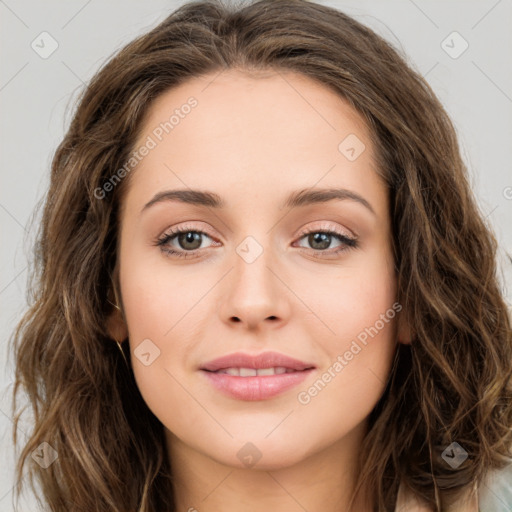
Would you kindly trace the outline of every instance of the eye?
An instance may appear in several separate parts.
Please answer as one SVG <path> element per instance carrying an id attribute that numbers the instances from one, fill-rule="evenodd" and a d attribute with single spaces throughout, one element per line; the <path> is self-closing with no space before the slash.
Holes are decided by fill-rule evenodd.
<path id="1" fill-rule="evenodd" d="M 172 229 L 159 238 L 156 245 L 161 247 L 162 251 L 171 256 L 175 256 L 183 258 L 191 257 L 195 255 L 196 251 L 200 249 L 203 236 L 204 237 L 211 238 L 208 234 L 203 231 L 185 225 L 178 229 Z M 177 241 L 180 247 L 176 251 L 169 243 Z"/>
<path id="2" fill-rule="evenodd" d="M 303 231 L 300 236 L 300 239 L 306 238 L 307 243 L 310 245 L 315 253 L 326 253 L 324 254 L 318 254 L 318 256 L 322 258 L 336 256 L 336 255 L 354 248 L 358 248 L 358 243 L 357 238 L 350 237 L 336 230 L 326 229 L 320 229 L 316 228 Z M 328 249 L 333 239 L 336 239 L 342 244 L 334 249 Z"/>
<path id="3" fill-rule="evenodd" d="M 187 258 L 194 257 L 201 248 L 202 242 L 204 237 L 211 238 L 207 233 L 194 227 L 186 225 L 180 228 L 170 230 L 157 240 L 156 245 L 160 247 L 162 251 L 170 256 L 182 258 Z M 308 249 L 320 258 L 331 257 L 359 246 L 356 238 L 350 237 L 343 233 L 330 229 L 316 229 L 311 229 L 301 232 L 299 240 L 305 238 L 312 248 Z M 340 242 L 340 246 L 329 249 L 334 238 Z M 177 242 L 179 247 L 171 245 L 174 242 Z M 305 249 L 303 246 L 298 246 Z"/>

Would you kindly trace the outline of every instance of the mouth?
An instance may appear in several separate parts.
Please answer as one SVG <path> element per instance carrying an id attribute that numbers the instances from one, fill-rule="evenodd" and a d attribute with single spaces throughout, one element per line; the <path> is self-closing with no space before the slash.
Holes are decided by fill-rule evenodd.
<path id="1" fill-rule="evenodd" d="M 315 367 L 299 370 L 283 367 L 256 368 L 236 367 L 229 367 L 213 371 L 201 370 L 207 381 L 215 390 L 232 399 L 244 401 L 257 401 L 268 400 L 283 394 L 302 383 L 315 372 Z"/>
<path id="2" fill-rule="evenodd" d="M 209 372 L 217 374 L 224 374 L 232 376 L 241 377 L 269 376 L 280 375 L 284 374 L 300 372 L 312 369 L 315 367 L 306 368 L 303 370 L 299 370 L 291 368 L 283 367 L 256 368 L 236 367 L 229 367 L 227 368 L 219 369 L 214 371 L 204 370 Z"/>
<path id="3" fill-rule="evenodd" d="M 208 362 L 198 369 L 207 378 L 207 382 L 212 385 L 214 389 L 231 398 L 247 401 L 265 400 L 275 397 L 296 386 L 310 376 L 316 369 L 313 364 L 304 362 L 281 353 L 271 351 L 257 354 L 251 354 L 240 352 L 228 354 Z"/>

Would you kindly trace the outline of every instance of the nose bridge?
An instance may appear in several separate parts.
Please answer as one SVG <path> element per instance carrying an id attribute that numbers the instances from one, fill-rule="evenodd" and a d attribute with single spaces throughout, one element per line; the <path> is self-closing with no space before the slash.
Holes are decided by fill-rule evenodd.
<path id="1" fill-rule="evenodd" d="M 225 320 L 233 318 L 253 326 L 266 319 L 284 319 L 286 312 L 286 288 L 276 274 L 278 272 L 272 244 L 272 237 L 267 233 L 263 232 L 259 235 L 248 235 L 235 247 L 234 268 L 230 278 L 228 287 L 223 304 Z"/>
<path id="2" fill-rule="evenodd" d="M 272 253 L 273 249 L 271 246 L 271 237 L 262 234 L 257 237 L 248 234 L 236 248 L 235 269 L 234 278 L 236 282 L 232 284 L 241 298 L 251 297 L 256 300 L 268 299 L 267 295 L 273 295 L 273 289 L 276 283 L 272 282 L 274 277 L 270 270 L 274 260 Z"/>

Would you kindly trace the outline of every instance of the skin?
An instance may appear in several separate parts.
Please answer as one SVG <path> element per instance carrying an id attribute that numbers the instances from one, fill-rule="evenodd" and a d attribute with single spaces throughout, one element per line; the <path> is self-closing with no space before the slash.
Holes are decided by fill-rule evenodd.
<path id="1" fill-rule="evenodd" d="M 394 316 L 308 404 L 301 404 L 296 395 L 312 386 L 367 326 L 372 326 L 396 301 L 396 277 L 392 254 L 388 191 L 375 169 L 374 151 L 364 119 L 333 91 L 304 76 L 291 72 L 252 74 L 231 70 L 192 79 L 158 97 L 149 110 L 136 147 L 142 145 L 153 130 L 193 95 L 199 104 L 135 167 L 122 207 L 118 264 L 123 316 L 112 316 L 108 327 L 115 340 L 129 339 L 135 379 L 145 401 L 164 426 L 173 471 L 177 510 L 206 512 L 243 510 L 260 511 L 346 510 L 355 479 L 357 459 L 371 411 L 384 391 L 397 343 L 410 343 L 410 333 Z M 242 401 L 220 394 L 198 369 L 203 363 L 238 350 L 252 354 L 273 350 L 316 365 L 316 370 L 305 382 L 270 400 Z M 280 207 L 291 191 L 312 188 L 344 187 L 366 198 L 374 213 L 356 201 L 347 199 L 287 209 Z M 171 201 L 158 202 L 141 213 L 142 208 L 160 191 L 180 188 L 208 190 L 220 195 L 227 205 L 221 210 Z M 195 255 L 186 259 L 170 256 L 154 243 L 172 228 L 186 225 L 189 231 L 205 231 Z M 344 244 L 335 237 L 323 252 L 300 234 L 303 228 L 319 230 L 332 229 L 359 240 L 358 247 L 335 254 L 331 253 Z M 352 162 L 337 147 L 348 134 L 355 134 L 367 148 Z M 250 264 L 235 251 L 248 235 L 256 240 L 263 253 Z M 161 354 L 147 367 L 133 353 L 144 339 L 150 339 Z M 250 441 L 262 457 L 250 468 L 236 453 Z M 168 243 L 176 251 L 193 252 L 176 238 Z M 360 496 L 354 510 L 364 512 L 372 509 Z"/>

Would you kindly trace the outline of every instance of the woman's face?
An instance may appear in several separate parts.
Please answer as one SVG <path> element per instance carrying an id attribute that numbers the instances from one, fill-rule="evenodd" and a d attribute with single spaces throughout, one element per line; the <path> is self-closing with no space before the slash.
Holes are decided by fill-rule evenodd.
<path id="1" fill-rule="evenodd" d="M 229 466 L 275 468 L 294 464 L 365 428 L 365 420 L 384 391 L 397 341 L 396 316 L 398 311 L 387 190 L 374 168 L 374 149 L 362 117 L 334 92 L 301 75 L 289 72 L 253 77 L 231 70 L 191 80 L 161 95 L 152 105 L 135 148 L 140 157 L 123 203 L 120 243 L 120 284 L 134 375 L 145 402 L 165 427 L 170 447 L 180 445 Z M 210 361 L 235 354 L 248 355 L 249 360 L 220 361 L 214 374 Z M 278 359 L 283 355 L 305 364 L 299 365 Z M 273 353 L 275 358 L 250 359 L 261 354 Z M 321 195 L 317 190 L 338 190 Z M 178 228 L 185 234 L 172 236 Z"/>

